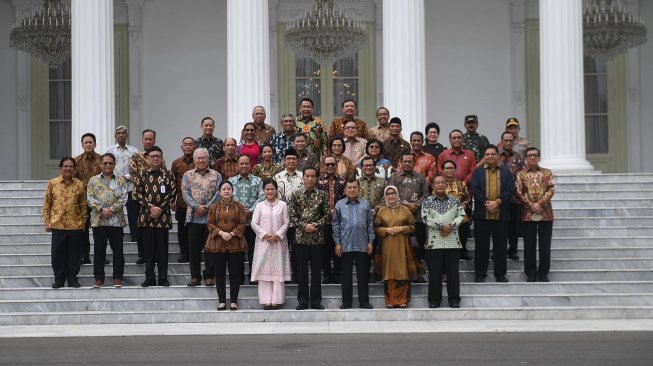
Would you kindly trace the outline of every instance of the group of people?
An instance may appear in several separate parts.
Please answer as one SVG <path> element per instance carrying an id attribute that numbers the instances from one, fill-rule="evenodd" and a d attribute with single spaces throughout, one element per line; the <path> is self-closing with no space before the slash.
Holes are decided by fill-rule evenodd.
<path id="1" fill-rule="evenodd" d="M 313 100 L 304 97 L 300 104 L 300 116 L 282 114 L 280 133 L 267 123 L 264 107 L 253 107 L 252 122 L 245 123 L 240 137 L 222 140 L 214 136 L 215 122 L 210 116 L 201 120 L 202 137 L 184 137 L 181 142 L 182 156 L 173 161 L 168 171 L 161 148 L 156 145 L 156 132 L 150 129 L 142 131 L 143 151 L 127 145 L 128 133 L 125 125 L 115 128 L 115 143 L 102 155 L 95 152 L 95 136 L 88 132 L 81 137 L 82 155 L 60 159 L 60 175 L 47 183 L 43 212 L 46 231 L 52 231 L 53 288 L 80 287 L 77 277 L 81 264 L 90 263 L 89 227 L 94 239 L 94 288 L 104 287 L 107 242 L 113 251 L 113 286 L 122 287 L 124 270 L 123 237 L 126 224 L 138 250 L 137 264 L 145 264 L 145 279 L 140 286 L 168 286 L 168 247 L 173 211 L 178 225 L 179 263 L 189 263 L 189 286 L 217 286 L 218 310 L 227 310 L 226 281 L 228 269 L 230 310 L 237 310 L 239 289 L 246 281 L 258 287 L 259 301 L 266 310 L 274 310 L 285 302 L 285 282 L 297 282 L 297 309 L 322 309 L 321 284 L 338 282 L 342 288 L 342 310 L 353 307 L 353 267 L 356 271 L 359 307 L 370 309 L 368 282 L 383 281 L 386 307 L 408 307 L 412 282 L 428 282 L 428 306 L 438 308 L 442 301 L 442 282 L 446 282 L 449 307 L 460 307 L 459 260 L 474 260 L 475 282 L 485 282 L 490 256 L 491 241 L 496 282 L 507 282 L 506 259 L 517 259 L 517 239 L 524 236 L 524 269 L 528 282 L 548 281 L 553 214 L 550 202 L 555 190 L 551 171 L 539 166 L 540 151 L 519 135 L 520 125 L 516 118 L 509 118 L 496 146 L 477 132 L 478 119 L 474 114 L 464 117 L 465 133 L 456 129 L 449 133 L 450 149 L 438 142 L 440 127 L 435 123 L 426 124 L 425 131 L 412 131 L 407 142 L 402 136 L 401 120 L 382 106 L 376 113 L 378 124 L 368 130 L 366 122 L 356 117 L 356 101 L 342 102 L 342 117 L 334 119 L 329 128 L 313 115 Z M 473 222 L 475 239 L 475 259 L 466 249 Z M 536 260 L 539 237 L 539 266 Z M 122 208 L 127 207 L 127 222 Z"/>

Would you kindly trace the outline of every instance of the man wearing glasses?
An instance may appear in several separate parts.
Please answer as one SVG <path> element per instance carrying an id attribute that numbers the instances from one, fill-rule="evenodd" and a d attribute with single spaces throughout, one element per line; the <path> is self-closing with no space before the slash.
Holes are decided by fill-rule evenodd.
<path id="1" fill-rule="evenodd" d="M 467 184 L 471 182 L 472 173 L 476 167 L 477 161 L 474 153 L 463 148 L 463 133 L 459 130 L 455 129 L 450 132 L 449 137 L 451 148 L 439 154 L 438 159 L 437 166 L 439 170 L 438 173 L 443 173 L 441 166 L 448 160 L 454 161 L 457 167 L 455 177 L 457 179 L 463 181 Z"/>

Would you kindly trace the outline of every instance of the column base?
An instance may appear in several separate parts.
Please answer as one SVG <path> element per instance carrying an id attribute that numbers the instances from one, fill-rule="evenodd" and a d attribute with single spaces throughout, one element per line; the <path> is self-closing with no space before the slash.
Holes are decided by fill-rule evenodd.
<path id="1" fill-rule="evenodd" d="M 590 172 L 595 171 L 593 167 L 586 159 L 582 158 L 543 158 L 540 163 L 540 166 L 547 168 L 555 172 L 583 172 L 587 173 Z"/>

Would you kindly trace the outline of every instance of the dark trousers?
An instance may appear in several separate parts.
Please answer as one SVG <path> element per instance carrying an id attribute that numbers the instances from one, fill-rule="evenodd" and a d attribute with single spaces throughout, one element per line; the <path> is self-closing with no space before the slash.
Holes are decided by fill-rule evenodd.
<path id="1" fill-rule="evenodd" d="M 81 246 L 83 230 L 64 230 L 52 229 L 51 248 L 51 262 L 55 279 L 55 283 L 63 283 L 68 281 L 69 285 L 77 282 L 77 275 L 80 269 Z"/>
<path id="2" fill-rule="evenodd" d="M 123 253 L 123 243 L 124 229 L 121 227 L 115 227 L 101 226 L 93 228 L 94 248 L 94 276 L 95 280 L 105 281 L 105 263 L 107 240 L 111 248 L 113 255 L 113 279 L 123 279 L 125 261 Z"/>
<path id="3" fill-rule="evenodd" d="M 133 192 L 129 192 L 128 199 L 126 204 L 130 234 L 131 241 L 137 243 L 138 257 L 140 258 L 144 257 L 144 250 L 142 240 L 140 233 L 140 229 L 137 224 L 139 212 L 139 203 L 135 200 L 133 196 Z"/>
<path id="4" fill-rule="evenodd" d="M 415 253 L 416 259 L 421 260 L 425 259 L 425 252 L 424 248 L 427 236 L 426 231 L 426 225 L 422 222 L 415 222 L 415 231 L 414 235 L 418 243 L 418 247 L 412 249 Z"/>
<path id="5" fill-rule="evenodd" d="M 520 228 L 521 216 L 521 204 L 517 203 L 509 203 L 510 218 L 507 236 L 508 240 L 508 244 L 507 255 L 516 255 L 518 251 L 518 241 Z"/>
<path id="6" fill-rule="evenodd" d="M 169 233 L 169 229 L 149 228 L 139 227 L 139 232 L 142 238 L 146 265 L 146 281 L 155 280 L 154 268 L 156 263 L 158 270 L 159 282 L 167 280 Z"/>
<path id="7" fill-rule="evenodd" d="M 459 237 L 462 246 L 461 253 L 468 253 L 467 246 L 468 237 L 469 239 L 471 236 L 471 223 L 472 211 L 470 210 L 466 210 L 466 214 L 470 221 L 461 224 L 458 229 Z"/>
<path id="8" fill-rule="evenodd" d="M 238 301 L 238 297 L 241 281 L 242 268 L 244 265 L 244 252 L 239 252 L 237 253 L 206 253 L 207 261 L 211 263 L 215 269 L 215 280 L 219 303 L 226 303 L 226 270 L 228 265 L 229 275 L 230 297 L 230 302 L 235 305 Z"/>
<path id="9" fill-rule="evenodd" d="M 186 209 L 177 209 L 175 212 L 175 218 L 178 224 L 178 242 L 180 253 L 180 258 L 189 258 L 189 230 L 186 224 Z M 204 242 L 207 240 L 205 238 Z"/>
<path id="10" fill-rule="evenodd" d="M 297 275 L 297 265 L 296 254 L 295 247 L 296 249 L 295 238 L 295 231 L 294 227 L 289 227 L 286 237 L 287 235 L 289 249 L 289 253 L 291 269 L 291 277 L 293 281 L 296 281 Z"/>
<path id="11" fill-rule="evenodd" d="M 494 260 L 494 276 L 505 276 L 507 272 L 506 263 L 507 253 L 506 255 L 507 245 L 506 238 L 508 227 L 508 221 L 476 219 L 474 220 L 475 230 L 475 252 L 474 265 L 476 275 L 485 276 L 487 272 L 489 263 L 489 257 L 490 239 L 492 239 Z"/>
<path id="12" fill-rule="evenodd" d="M 521 223 L 524 235 L 524 256 L 525 272 L 529 277 L 533 277 L 537 274 L 542 275 L 548 275 L 550 268 L 550 258 L 551 244 L 553 221 L 541 221 L 537 222 L 529 221 Z M 539 239 L 539 268 L 537 265 L 536 256 L 536 252 L 538 245 L 538 237 Z"/>
<path id="13" fill-rule="evenodd" d="M 88 217 L 86 221 L 85 229 L 83 231 L 81 238 L 82 252 L 80 258 L 81 259 L 90 255 L 90 222 L 91 208 L 89 207 L 87 211 Z"/>
<path id="14" fill-rule="evenodd" d="M 342 293 L 343 305 L 350 306 L 352 305 L 353 290 L 352 277 L 352 271 L 355 262 L 356 272 L 358 292 L 358 298 L 361 305 L 369 304 L 369 291 L 368 284 L 369 276 L 370 256 L 365 252 L 344 252 L 341 257 L 342 271 L 341 285 Z"/>
<path id="15" fill-rule="evenodd" d="M 426 252 L 426 261 L 428 268 L 428 299 L 429 303 L 440 303 L 442 299 L 442 275 L 446 272 L 447 280 L 447 292 L 449 302 L 454 301 L 460 301 L 460 286 L 459 265 L 460 249 L 428 249 Z"/>
<path id="16" fill-rule="evenodd" d="M 298 273 L 297 276 L 298 288 L 297 297 L 299 305 L 308 305 L 309 303 L 314 306 L 321 304 L 322 297 L 321 294 L 321 277 L 320 270 L 322 263 L 322 257 L 324 249 L 322 245 L 296 245 L 296 256 Z M 309 281 L 308 264 L 309 260 L 311 273 L 310 296 L 309 293 Z"/>
<path id="17" fill-rule="evenodd" d="M 325 277 L 325 278 L 337 280 L 340 278 L 342 270 L 341 269 L 341 258 L 335 255 L 335 243 L 333 240 L 333 236 L 332 227 L 330 224 L 324 226 L 324 234 L 325 242 L 324 240 L 322 259 L 322 271 Z M 330 265 L 333 259 L 333 267 Z"/>
<path id="18" fill-rule="evenodd" d="M 248 266 L 250 275 L 251 275 L 251 269 L 253 258 L 255 243 L 256 235 L 252 228 L 249 225 L 245 227 L 244 235 L 246 242 L 248 246 L 247 256 L 248 260 Z M 241 281 L 246 278 L 250 280 L 251 276 L 245 277 L 245 270 L 244 265 L 242 271 L 242 276 Z"/>
<path id="19" fill-rule="evenodd" d="M 208 228 L 206 224 L 187 223 L 186 226 L 188 230 L 190 272 L 191 278 L 200 280 L 203 278 L 214 278 L 214 268 L 210 261 L 205 260 L 205 270 L 202 274 L 201 267 L 201 253 L 205 246 L 208 236 Z"/>

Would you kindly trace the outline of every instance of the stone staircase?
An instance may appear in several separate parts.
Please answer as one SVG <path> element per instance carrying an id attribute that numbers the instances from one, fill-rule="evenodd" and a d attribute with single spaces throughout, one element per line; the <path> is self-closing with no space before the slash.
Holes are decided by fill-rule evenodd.
<path id="1" fill-rule="evenodd" d="M 449 320 L 568 319 L 653 319 L 653 174 L 558 175 L 554 207 L 556 218 L 553 235 L 550 283 L 525 283 L 522 260 L 508 262 L 508 283 L 473 283 L 473 261 L 461 261 L 461 309 L 442 308 L 427 309 L 426 284 L 413 285 L 412 301 L 408 309 L 384 309 L 382 284 L 370 284 L 372 310 L 340 310 L 341 296 L 339 285 L 322 285 L 325 310 L 295 311 L 297 286 L 286 285 L 286 303 L 280 311 L 263 311 L 258 303 L 256 286 L 241 286 L 238 312 L 215 312 L 217 297 L 214 287 L 189 288 L 185 286 L 189 278 L 188 264 L 177 264 L 178 250 L 175 227 L 171 236 L 169 277 L 172 287 L 139 287 L 144 278 L 144 266 L 136 264 L 136 245 L 125 235 L 125 288 L 92 289 L 92 265 L 83 265 L 80 274 L 81 289 L 51 289 L 50 235 L 43 231 L 41 208 L 45 181 L 0 182 L 0 325 L 49 324 L 247 322 L 278 321 Z M 106 267 L 107 278 L 111 278 L 111 264 Z M 523 258 L 521 239 L 519 255 Z M 474 247 L 473 238 L 468 245 Z"/>

